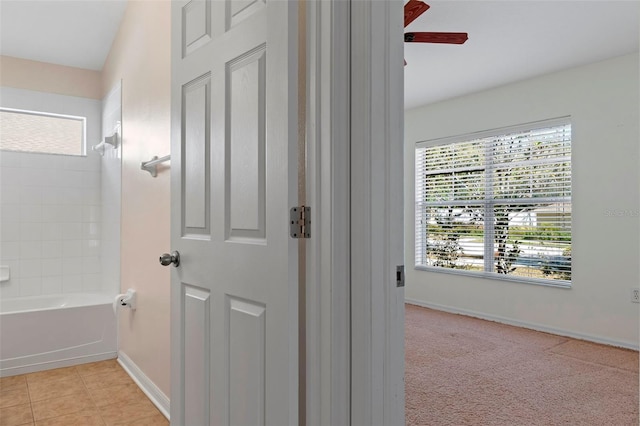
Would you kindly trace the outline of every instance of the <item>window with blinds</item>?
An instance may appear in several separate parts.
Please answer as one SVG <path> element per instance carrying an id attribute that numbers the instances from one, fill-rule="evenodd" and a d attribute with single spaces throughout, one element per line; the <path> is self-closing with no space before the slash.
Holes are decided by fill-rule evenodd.
<path id="1" fill-rule="evenodd" d="M 39 153 L 74 155 L 83 155 L 85 150 L 85 125 L 86 119 L 82 117 L 69 116 L 28 111 L 0 108 L 0 149 L 4 150 Z"/>
<path id="2" fill-rule="evenodd" d="M 567 287 L 571 284 L 571 127 L 567 118 L 536 123 L 474 135 L 470 137 L 417 143 L 415 152 L 416 200 L 415 239 L 415 264 L 418 269 L 435 269 Z"/>

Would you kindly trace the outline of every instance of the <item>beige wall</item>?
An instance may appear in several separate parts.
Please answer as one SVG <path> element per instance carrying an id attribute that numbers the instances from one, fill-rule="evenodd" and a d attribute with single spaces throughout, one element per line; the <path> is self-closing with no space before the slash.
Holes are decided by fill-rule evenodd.
<path id="1" fill-rule="evenodd" d="M 130 1 L 103 71 L 102 85 L 105 95 L 121 78 L 122 82 L 122 130 L 123 134 L 121 260 L 121 286 L 123 291 L 130 287 L 138 291 L 138 306 L 135 312 L 120 312 L 119 347 L 166 396 L 170 395 L 170 362 L 169 301 L 170 269 L 158 265 L 159 254 L 170 250 L 170 174 L 168 170 L 161 171 L 155 179 L 140 169 L 140 163 L 156 155 L 163 156 L 170 153 L 170 1 Z"/>
<path id="2" fill-rule="evenodd" d="M 102 99 L 101 73 L 96 71 L 47 63 L 6 56 L 0 56 L 0 86 L 17 88 L 63 95 L 95 99 Z"/>

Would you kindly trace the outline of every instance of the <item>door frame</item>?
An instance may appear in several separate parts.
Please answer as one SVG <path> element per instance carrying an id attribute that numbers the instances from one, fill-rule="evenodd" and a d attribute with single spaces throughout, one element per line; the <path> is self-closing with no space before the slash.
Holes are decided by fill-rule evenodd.
<path id="1" fill-rule="evenodd" d="M 396 287 L 396 265 L 403 265 L 403 39 L 402 1 L 396 0 L 360 1 L 360 0 L 307 1 L 307 66 L 308 72 L 307 113 L 307 201 L 312 208 L 311 237 L 307 245 L 307 341 L 306 345 L 307 361 L 307 425 L 342 425 L 379 424 L 392 425 L 404 423 L 404 289 Z"/>
<path id="2" fill-rule="evenodd" d="M 306 316 L 307 332 L 306 353 L 307 393 L 306 426 L 334 425 L 338 426 L 350 424 L 350 333 L 349 193 L 349 100 L 349 57 L 350 5 L 348 1 L 331 0 L 327 1 L 311 1 L 307 3 L 307 133 L 306 193 L 308 204 L 312 207 L 311 238 L 307 241 L 306 286 Z"/>

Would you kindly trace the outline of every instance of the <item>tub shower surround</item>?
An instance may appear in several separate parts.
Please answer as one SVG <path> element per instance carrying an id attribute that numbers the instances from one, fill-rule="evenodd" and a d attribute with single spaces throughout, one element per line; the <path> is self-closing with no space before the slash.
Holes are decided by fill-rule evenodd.
<path id="1" fill-rule="evenodd" d="M 0 298 L 101 290 L 101 236 L 100 161 L 91 157 L 77 157 L 9 152 L 1 152 L 0 160 L 0 265 L 9 266 L 11 277 L 9 281 L 0 283 Z"/>
<path id="2" fill-rule="evenodd" d="M 0 282 L 0 299 L 8 298 L 80 292 L 114 292 L 113 288 L 103 288 L 101 255 L 102 237 L 101 156 L 89 148 L 101 139 L 101 101 L 2 87 L 0 91 L 1 107 L 48 112 L 86 117 L 86 156 L 76 156 L 0 151 L 0 265 L 10 267 L 10 281 Z"/>
<path id="3" fill-rule="evenodd" d="M 112 303 L 119 287 L 119 174 L 120 150 L 109 148 L 102 156 L 91 148 L 113 132 L 120 114 L 119 88 L 104 101 L 1 87 L 0 92 L 2 107 L 86 117 L 86 155 L 76 156 L 0 151 L 0 265 L 10 268 L 10 280 L 0 282 L 0 377 L 113 358 L 117 357 L 117 319 L 113 312 Z M 110 254 L 106 267 L 111 271 L 105 276 L 103 230 L 116 235 L 108 237 Z M 102 129 L 103 106 L 109 129 Z M 103 176 L 103 167 L 108 167 L 106 180 Z M 105 227 L 104 213 L 110 216 Z"/>

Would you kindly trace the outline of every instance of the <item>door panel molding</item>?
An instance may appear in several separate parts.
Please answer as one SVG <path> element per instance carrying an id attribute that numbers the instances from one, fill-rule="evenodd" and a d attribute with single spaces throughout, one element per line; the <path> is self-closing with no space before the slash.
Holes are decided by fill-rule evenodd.
<path id="1" fill-rule="evenodd" d="M 183 85 L 182 92 L 182 121 L 183 125 L 181 145 L 182 157 L 182 198 L 181 202 L 182 210 L 182 237 L 210 238 L 211 229 L 210 224 L 210 196 L 211 192 L 210 181 L 210 121 L 211 101 L 210 95 L 211 89 L 211 73 L 207 73 Z M 185 184 L 188 180 L 190 185 Z"/>
<path id="2" fill-rule="evenodd" d="M 225 0 L 226 18 L 226 26 L 227 31 L 240 22 L 258 11 L 265 6 L 266 0 Z"/>
<path id="3" fill-rule="evenodd" d="M 211 40 L 211 0 L 192 0 L 182 8 L 182 57 L 184 58 L 206 44 Z"/>
<path id="4" fill-rule="evenodd" d="M 230 381 L 229 392 L 230 413 L 229 417 L 231 425 L 265 425 L 265 382 L 266 376 L 265 365 L 266 332 L 265 325 L 266 307 L 263 303 L 249 301 L 227 296 L 227 346 L 229 350 L 228 360 L 230 376 L 239 379 Z"/>
<path id="5" fill-rule="evenodd" d="M 183 283 L 182 285 L 184 306 L 182 323 L 185 352 L 184 357 L 183 371 L 184 389 L 185 424 L 200 424 L 205 425 L 210 423 L 209 402 L 210 393 L 209 370 L 209 361 L 211 357 L 210 349 L 211 345 L 210 340 L 211 329 L 210 324 L 210 292 L 206 289 L 193 286 Z"/>
<path id="6" fill-rule="evenodd" d="M 225 211 L 226 239 L 241 242 L 248 242 L 266 244 L 265 190 L 266 144 L 266 45 L 262 44 L 227 63 L 226 68 L 225 110 L 227 115 L 226 124 L 228 128 L 226 135 L 226 157 L 225 166 L 228 171 L 227 184 L 225 188 L 226 207 Z"/>

